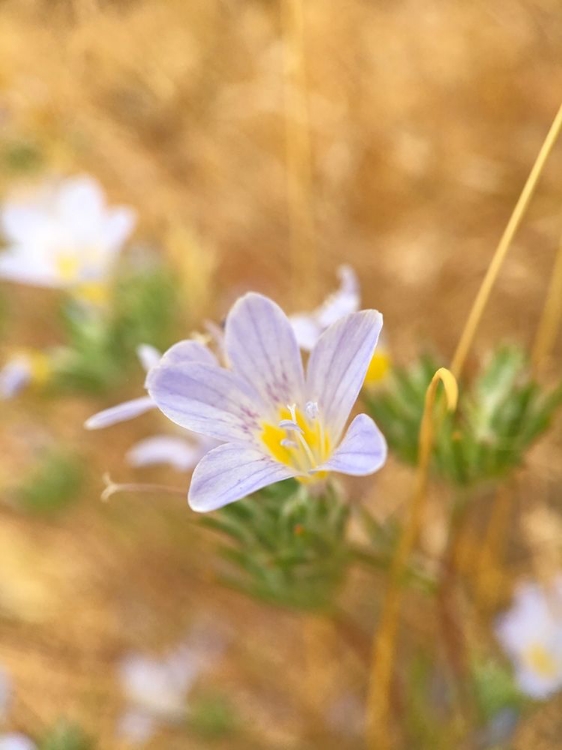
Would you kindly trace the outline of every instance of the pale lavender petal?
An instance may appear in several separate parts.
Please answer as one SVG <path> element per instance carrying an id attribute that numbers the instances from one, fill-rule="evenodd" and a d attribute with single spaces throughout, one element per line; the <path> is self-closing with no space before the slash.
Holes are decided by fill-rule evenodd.
<path id="1" fill-rule="evenodd" d="M 150 396 L 145 396 L 119 404 L 97 413 L 90 417 L 85 423 L 85 428 L 90 430 L 101 429 L 115 424 L 133 419 L 140 415 L 145 413 L 150 410 L 156 408 L 156 405 Z"/>
<path id="2" fill-rule="evenodd" d="M 186 363 L 198 362 L 210 365 L 218 366 L 218 362 L 215 356 L 206 345 L 196 340 L 189 339 L 180 341 L 169 348 L 164 354 L 162 363 L 169 364 L 180 365 Z"/>
<path id="3" fill-rule="evenodd" d="M 141 467 L 155 465 L 169 465 L 179 471 L 186 472 L 192 470 L 207 450 L 200 443 L 192 442 L 179 437 L 164 435 L 156 435 L 137 442 L 127 453 L 126 459 L 129 464 L 135 467 Z"/>
<path id="4" fill-rule="evenodd" d="M 117 733 L 118 737 L 124 739 L 130 743 L 136 745 L 144 745 L 151 739 L 156 730 L 156 721 L 144 711 L 134 709 L 130 709 L 123 714 L 119 719 L 117 726 Z"/>
<path id="5" fill-rule="evenodd" d="M 191 508 L 198 512 L 208 512 L 236 501 L 266 486 L 297 475 L 294 470 L 266 456 L 258 449 L 250 445 L 226 444 L 213 449 L 202 458 L 194 471 L 188 495 L 188 501 Z"/>
<path id="6" fill-rule="evenodd" d="M 366 310 L 343 317 L 327 329 L 321 337 L 311 353 L 308 365 L 306 401 L 318 402 L 321 417 L 330 433 L 332 440 L 337 442 L 360 391 L 382 327 L 383 317 L 378 311 Z"/>
<path id="7" fill-rule="evenodd" d="M 547 698 L 562 687 L 562 675 L 559 671 L 555 676 L 544 676 L 533 670 L 521 666 L 516 673 L 516 679 L 519 689 L 525 694 L 537 700 L 543 700 Z"/>
<path id="8" fill-rule="evenodd" d="M 289 318 L 298 344 L 300 348 L 306 351 L 310 351 L 314 347 L 323 331 L 316 319 L 315 315 L 297 314 Z"/>
<path id="9" fill-rule="evenodd" d="M 364 414 L 359 414 L 351 423 L 341 443 L 331 456 L 329 460 L 319 467 L 320 471 L 324 470 L 333 471 L 356 476 L 361 476 L 373 473 L 384 465 L 387 455 L 387 446 L 384 437 L 372 419 Z"/>
<path id="10" fill-rule="evenodd" d="M 25 251 L 20 252 L 18 247 L 13 247 L 5 251 L 0 252 L 0 277 L 18 283 L 28 284 L 36 286 L 53 288 L 64 286 L 64 282 L 56 272 L 53 266 L 45 261 L 38 257 L 31 258 Z"/>
<path id="11" fill-rule="evenodd" d="M 271 300 L 259 294 L 249 293 L 236 302 L 226 318 L 225 343 L 228 360 L 236 373 L 255 386 L 259 392 L 263 403 L 273 411 L 277 406 L 303 402 L 304 380 L 301 354 L 289 320 L 280 307 Z"/>
<path id="12" fill-rule="evenodd" d="M 145 372 L 148 372 L 152 367 L 157 365 L 160 361 L 162 354 L 159 350 L 152 346 L 147 344 L 140 344 L 136 350 L 137 356 Z"/>
<path id="13" fill-rule="evenodd" d="M 7 363 L 0 371 L 0 399 L 10 399 L 14 397 L 32 381 L 32 370 L 31 363 L 24 357 L 16 357 Z"/>
<path id="14" fill-rule="evenodd" d="M 260 429 L 260 415 L 256 408 L 257 397 L 250 385 L 228 370 L 196 362 L 176 365 L 163 361 L 148 373 L 146 385 L 150 394 L 161 411 L 170 419 L 186 429 L 223 441 L 236 441 L 251 442 L 254 436 Z"/>
<path id="15" fill-rule="evenodd" d="M 318 322 L 323 330 L 344 316 L 359 310 L 360 302 L 359 283 L 354 270 L 349 265 L 342 265 L 338 270 L 338 275 L 340 279 L 340 287 L 337 292 L 331 295 L 318 310 L 317 315 Z"/>
<path id="16" fill-rule="evenodd" d="M 121 685 L 127 697 L 136 707 L 152 714 L 171 719 L 178 718 L 184 712 L 186 695 L 194 680 L 197 675 L 196 665 L 186 662 L 180 665 L 171 660 L 169 655 L 160 658 L 150 657 L 134 653 L 124 657 L 119 666 L 119 673 Z"/>
<path id="17" fill-rule="evenodd" d="M 0 736 L 0 750 L 37 750 L 37 746 L 31 739 L 20 733 L 8 733 Z"/>
<path id="18" fill-rule="evenodd" d="M 18 244 L 26 245 L 33 241 L 41 231 L 45 221 L 45 217 L 43 212 L 35 203 L 19 203 L 13 202 L 5 205 L 0 214 L 2 229 L 5 238 Z"/>
<path id="19" fill-rule="evenodd" d="M 98 232 L 105 208 L 105 200 L 102 188 L 97 181 L 86 175 L 65 179 L 59 186 L 54 196 L 56 215 L 62 225 L 77 231 L 80 237 L 94 232 Z"/>
<path id="20" fill-rule="evenodd" d="M 132 209 L 124 207 L 119 207 L 108 211 L 101 228 L 101 242 L 112 252 L 117 252 L 121 248 L 132 232 L 135 226 L 137 219 L 136 213 Z"/>

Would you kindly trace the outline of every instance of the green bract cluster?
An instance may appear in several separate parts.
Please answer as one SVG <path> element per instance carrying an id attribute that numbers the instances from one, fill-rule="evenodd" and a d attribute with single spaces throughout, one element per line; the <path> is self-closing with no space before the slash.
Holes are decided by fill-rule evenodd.
<path id="1" fill-rule="evenodd" d="M 177 337 L 180 305 L 177 286 L 170 271 L 158 266 L 124 274 L 112 290 L 112 302 L 108 310 L 91 310 L 71 300 L 63 308 L 64 323 L 68 336 L 68 346 L 58 350 L 54 359 L 55 376 L 53 383 L 55 388 L 83 390 L 97 392 L 120 385 L 136 361 L 135 354 L 136 347 L 141 344 L 149 344 L 163 350 L 172 344 Z"/>
<path id="2" fill-rule="evenodd" d="M 523 463 L 525 451 L 547 430 L 562 399 L 562 385 L 547 391 L 533 379 L 526 354 L 519 347 L 502 345 L 488 360 L 470 385 L 461 384 L 458 408 L 453 415 L 447 415 L 437 407 L 435 417 L 436 425 L 433 464 L 433 471 L 442 478 L 458 485 L 466 485 L 497 478 Z M 419 432 L 424 406 L 425 393 L 433 375 L 440 365 L 432 356 L 426 355 L 408 367 L 395 368 L 385 389 L 367 397 L 367 407 L 386 437 L 392 451 L 403 461 L 413 465 L 417 462 Z"/>
<path id="3" fill-rule="evenodd" d="M 328 487 L 320 497 L 309 498 L 306 488 L 291 479 L 264 489 L 246 499 L 224 507 L 213 516 L 204 516 L 202 525 L 220 531 L 229 541 L 220 548 L 222 557 L 230 562 L 230 569 L 223 574 L 225 582 L 253 596 L 281 606 L 309 610 L 325 608 L 333 599 L 334 591 L 342 580 L 351 555 L 345 541 L 350 509 Z"/>

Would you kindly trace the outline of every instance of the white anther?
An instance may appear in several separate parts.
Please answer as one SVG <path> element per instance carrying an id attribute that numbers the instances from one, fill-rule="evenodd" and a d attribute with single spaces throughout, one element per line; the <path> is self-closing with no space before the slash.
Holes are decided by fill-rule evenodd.
<path id="1" fill-rule="evenodd" d="M 280 445 L 283 447 L 288 448 L 297 448 L 298 446 L 297 442 L 294 441 L 289 439 L 284 439 L 280 441 Z"/>
<path id="2" fill-rule="evenodd" d="M 279 427 L 286 430 L 297 432 L 301 434 L 304 433 L 302 429 L 296 422 L 296 421 L 284 419 L 279 422 Z"/>
<path id="3" fill-rule="evenodd" d="M 305 406 L 305 412 L 307 416 L 311 419 L 316 419 L 318 415 L 319 411 L 317 402 L 308 401 Z"/>

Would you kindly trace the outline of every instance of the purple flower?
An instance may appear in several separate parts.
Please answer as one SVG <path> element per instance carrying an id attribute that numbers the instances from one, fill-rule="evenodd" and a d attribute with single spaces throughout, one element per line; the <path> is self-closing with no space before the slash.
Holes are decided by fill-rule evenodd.
<path id="1" fill-rule="evenodd" d="M 179 471 L 186 472 L 191 470 L 208 450 L 216 445 L 216 441 L 209 440 L 202 436 L 191 433 L 185 437 L 165 435 L 155 435 L 139 441 L 127 453 L 126 460 L 132 466 L 137 467 L 161 464 L 167 464 Z M 151 396 L 143 396 L 119 404 L 97 413 L 86 421 L 85 427 L 90 430 L 101 429 L 137 417 L 157 407 Z M 179 362 L 190 361 L 213 363 L 217 361 L 209 349 L 199 341 L 186 340 L 178 343 L 169 350 L 170 357 Z M 138 349 L 138 357 L 146 372 L 157 365 L 161 357 L 160 352 L 153 347 L 142 344 Z"/>
<path id="2" fill-rule="evenodd" d="M 331 471 L 360 476 L 373 473 L 385 463 L 387 444 L 372 419 L 364 414 L 357 415 L 344 435 L 344 428 L 360 391 L 382 327 L 382 315 L 373 309 L 356 312 L 339 319 L 324 332 L 312 350 L 305 375 L 299 347 L 289 319 L 273 301 L 259 294 L 251 293 L 238 300 L 227 317 L 225 331 L 225 351 L 231 369 L 225 369 L 215 361 L 202 362 L 177 358 L 174 346 L 148 374 L 147 388 L 156 405 L 173 421 L 183 427 L 224 443 L 207 453 L 195 468 L 188 496 L 189 503 L 194 510 L 203 512 L 213 510 L 242 498 L 266 485 L 290 478 L 308 481 L 321 478 Z"/>

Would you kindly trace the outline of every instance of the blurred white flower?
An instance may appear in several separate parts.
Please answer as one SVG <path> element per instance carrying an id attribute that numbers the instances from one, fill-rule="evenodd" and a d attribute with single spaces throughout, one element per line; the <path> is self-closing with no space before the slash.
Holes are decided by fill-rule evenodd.
<path id="1" fill-rule="evenodd" d="M 543 699 L 562 688 L 562 576 L 559 576 L 554 582 L 544 587 L 534 583 L 521 584 L 515 591 L 513 607 L 498 619 L 496 626 L 496 634 L 501 644 L 514 663 L 518 685 L 522 692 L 536 699 Z"/>
<path id="2" fill-rule="evenodd" d="M 126 207 L 110 208 L 106 206 L 103 192 L 99 184 L 90 176 L 78 176 L 44 186 L 27 198 L 8 200 L 0 212 L 2 231 L 8 245 L 0 254 L 0 277 L 16 282 L 44 287 L 73 289 L 82 285 L 98 284 L 107 280 L 120 249 L 133 230 L 136 220 L 134 212 Z"/>
<path id="3" fill-rule="evenodd" d="M 27 737 L 25 735 L 18 733 L 7 733 L 9 734 L 0 735 L 0 750 L 37 750 L 37 745 Z"/>
<path id="4" fill-rule="evenodd" d="M 215 635 L 202 637 L 201 633 L 196 631 L 186 642 L 159 658 L 133 653 L 125 657 L 119 665 L 119 677 L 128 705 L 118 724 L 118 734 L 133 743 L 141 744 L 149 740 L 156 730 L 159 724 L 174 724 L 180 722 L 187 717 L 188 710 L 187 701 L 188 695 L 199 675 L 213 663 L 222 651 L 224 644 L 223 639 Z"/>
<path id="5" fill-rule="evenodd" d="M 6 400 L 16 397 L 20 392 L 33 383 L 42 384 L 47 380 L 51 371 L 50 357 L 43 352 L 30 350 L 16 352 L 0 370 L 0 400 Z"/>
<path id="6" fill-rule="evenodd" d="M 134 468 L 166 464 L 181 472 L 191 471 L 204 455 L 218 444 L 216 440 L 182 429 L 182 435 L 155 435 L 144 439 L 133 445 L 126 454 L 126 462 Z M 121 422 L 128 421 L 157 407 L 149 395 L 127 401 L 99 412 L 88 419 L 85 424 L 86 430 L 102 429 Z M 172 347 L 173 355 L 177 361 L 192 361 L 215 362 L 214 356 L 201 341 L 185 340 Z M 138 359 L 147 373 L 159 363 L 162 355 L 155 347 L 144 344 L 137 348 Z"/>
<path id="7" fill-rule="evenodd" d="M 300 313 L 293 315 L 289 318 L 300 348 L 306 351 L 311 351 L 324 331 L 332 324 L 341 318 L 360 309 L 360 297 L 358 280 L 354 270 L 349 265 L 341 265 L 337 271 L 340 282 L 340 288 L 328 297 L 318 308 L 309 313 Z"/>
<path id="8" fill-rule="evenodd" d="M 340 282 L 338 290 L 332 294 L 317 308 L 309 313 L 300 313 L 293 315 L 289 318 L 300 348 L 306 351 L 311 351 L 320 337 L 333 323 L 347 315 L 356 312 L 360 309 L 361 301 L 358 277 L 350 265 L 341 265 L 337 271 Z M 371 386 L 376 385 L 384 379 L 388 372 L 390 365 L 390 356 L 384 340 L 384 336 L 381 336 L 376 350 L 371 361 L 365 377 L 365 386 Z"/>

